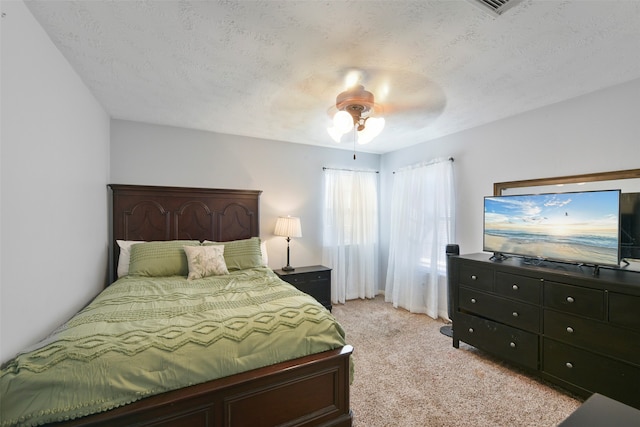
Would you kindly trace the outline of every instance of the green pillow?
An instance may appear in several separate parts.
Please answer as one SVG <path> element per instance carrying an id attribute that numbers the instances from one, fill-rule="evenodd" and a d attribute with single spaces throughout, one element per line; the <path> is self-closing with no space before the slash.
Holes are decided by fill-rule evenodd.
<path id="1" fill-rule="evenodd" d="M 158 241 L 135 244 L 131 246 L 131 250 L 129 270 L 129 275 L 152 277 L 181 276 L 187 276 L 189 272 L 187 258 L 183 246 L 199 246 L 200 242 L 196 240 L 176 240 L 174 241 Z"/>
<path id="2" fill-rule="evenodd" d="M 213 242 L 205 241 L 202 245 L 224 245 L 224 257 L 226 265 L 229 271 L 239 270 L 263 266 L 262 265 L 262 255 L 260 245 L 261 242 L 259 237 L 253 237 L 249 239 L 222 242 Z"/>

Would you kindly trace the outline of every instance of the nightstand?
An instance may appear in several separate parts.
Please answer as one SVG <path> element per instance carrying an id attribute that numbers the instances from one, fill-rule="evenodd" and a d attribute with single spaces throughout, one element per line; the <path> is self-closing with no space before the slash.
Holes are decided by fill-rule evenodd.
<path id="1" fill-rule="evenodd" d="M 296 267 L 294 271 L 284 271 L 280 269 L 274 271 L 281 279 L 291 284 L 300 290 L 312 296 L 330 311 L 332 310 L 331 297 L 331 269 L 327 267 L 319 265 L 314 266 Z"/>

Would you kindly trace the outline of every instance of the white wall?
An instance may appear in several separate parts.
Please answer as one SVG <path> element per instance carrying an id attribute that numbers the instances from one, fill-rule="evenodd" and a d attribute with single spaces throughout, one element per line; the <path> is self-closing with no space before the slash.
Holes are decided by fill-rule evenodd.
<path id="1" fill-rule="evenodd" d="M 78 310 L 104 286 L 106 275 L 107 243 L 107 198 L 109 130 L 108 116 L 21 1 L 2 1 L 1 34 L 1 95 L 0 266 L 0 361 L 6 361 L 18 351 L 42 338 Z"/>
<path id="2" fill-rule="evenodd" d="M 381 198 L 389 201 L 393 180 L 393 171 L 403 166 L 441 157 L 453 157 L 457 192 L 456 242 L 463 254 L 482 251 L 483 196 L 492 195 L 493 183 L 640 168 L 640 79 L 630 82 L 435 140 L 383 155 L 381 162 Z M 388 233 L 390 212 L 384 201 L 381 213 L 381 238 L 382 242 L 381 281 L 385 281 L 389 237 Z"/>
<path id="3" fill-rule="evenodd" d="M 118 120 L 113 120 L 111 130 L 111 178 L 113 183 L 126 184 L 248 189 L 263 191 L 260 202 L 261 236 L 267 243 L 270 267 L 276 269 L 286 265 L 286 239 L 272 235 L 277 217 L 281 215 L 300 216 L 303 237 L 291 240 L 291 266 L 322 264 L 322 167 L 346 168 L 362 170 L 378 170 L 380 158 L 377 154 L 358 153 L 355 161 L 351 151 L 213 133 L 204 131 Z"/>

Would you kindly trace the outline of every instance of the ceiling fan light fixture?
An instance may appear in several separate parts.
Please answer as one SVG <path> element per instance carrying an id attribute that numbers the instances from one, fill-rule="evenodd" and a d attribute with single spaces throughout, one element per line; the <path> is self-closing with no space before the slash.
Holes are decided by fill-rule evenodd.
<path id="1" fill-rule="evenodd" d="M 384 128 L 385 124 L 385 119 L 381 117 L 378 118 L 374 117 L 370 117 L 367 121 L 367 127 L 363 131 L 370 133 L 374 137 L 378 136 Z"/>
<path id="2" fill-rule="evenodd" d="M 370 118 L 366 120 L 367 126 L 363 130 L 358 132 L 358 143 L 361 145 L 365 144 L 369 142 L 374 138 L 379 135 L 384 127 L 385 122 L 384 118 Z"/>
<path id="3" fill-rule="evenodd" d="M 344 133 L 339 130 L 334 126 L 335 127 L 331 127 L 327 128 L 327 131 L 332 139 L 337 143 L 341 143 L 341 139 L 344 134 Z"/>
<path id="4" fill-rule="evenodd" d="M 333 127 L 326 129 L 334 141 L 339 142 L 341 136 L 355 129 L 358 135 L 358 143 L 364 144 L 369 142 L 383 130 L 385 123 L 384 118 L 371 117 L 372 114 L 381 112 L 381 108 L 375 104 L 374 94 L 364 89 L 362 85 L 361 84 L 342 92 L 336 98 L 336 102 L 335 107 L 337 111 L 333 117 Z"/>
<path id="5" fill-rule="evenodd" d="M 335 115 L 333 119 L 334 128 L 342 134 L 349 132 L 353 128 L 354 124 L 354 120 L 351 114 L 346 111 L 342 110 L 343 111 L 338 111 Z"/>

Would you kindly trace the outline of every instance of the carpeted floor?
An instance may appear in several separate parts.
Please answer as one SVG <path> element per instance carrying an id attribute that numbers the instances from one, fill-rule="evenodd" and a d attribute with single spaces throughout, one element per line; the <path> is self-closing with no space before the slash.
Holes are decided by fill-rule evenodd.
<path id="1" fill-rule="evenodd" d="M 412 314 L 402 309 L 394 309 L 381 295 L 372 300 L 352 300 L 343 305 L 334 305 L 333 313 L 346 331 L 348 343 L 354 346 L 355 375 L 351 390 L 351 407 L 354 413 L 354 427 L 384 427 L 388 426 L 417 427 L 495 427 L 556 426 L 580 405 L 581 401 L 550 385 L 518 371 L 463 343 L 458 350 L 452 347 L 451 339 L 438 332 L 443 324 L 441 320 L 434 320 L 425 315 Z"/>

